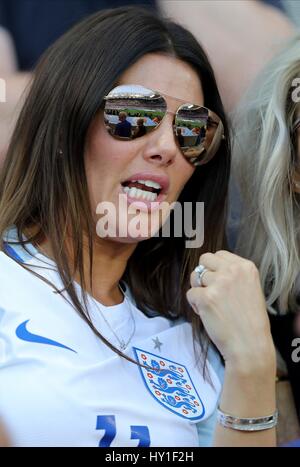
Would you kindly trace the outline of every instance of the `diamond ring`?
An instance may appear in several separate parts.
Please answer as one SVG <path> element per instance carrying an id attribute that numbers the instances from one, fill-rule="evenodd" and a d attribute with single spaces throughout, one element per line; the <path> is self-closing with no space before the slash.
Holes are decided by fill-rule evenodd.
<path id="1" fill-rule="evenodd" d="M 202 265 L 200 263 L 194 270 L 195 273 L 197 274 L 198 284 L 201 288 L 203 285 L 202 281 L 203 275 L 209 270 Z"/>

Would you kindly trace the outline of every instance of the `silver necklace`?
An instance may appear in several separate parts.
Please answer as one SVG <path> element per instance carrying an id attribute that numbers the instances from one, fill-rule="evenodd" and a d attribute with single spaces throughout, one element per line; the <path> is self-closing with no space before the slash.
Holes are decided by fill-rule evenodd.
<path id="1" fill-rule="evenodd" d="M 127 342 L 125 342 L 123 338 L 120 339 L 119 337 L 111 326 L 109 322 L 105 317 L 100 307 L 98 306 L 99 302 L 94 301 L 103 319 L 107 325 L 108 327 L 116 338 L 119 344 L 119 350 L 121 351 L 125 351 L 130 342 L 134 335 L 136 330 L 136 325 L 132 309 L 132 306 L 130 301 L 125 294 L 119 283 L 118 286 L 121 292 L 124 297 L 124 302 L 126 302 L 128 307 L 129 307 L 131 319 L 133 323 L 133 330 Z M 39 245 L 36 247 L 43 252 L 44 256 L 45 256 L 50 259 L 43 248 Z"/>
<path id="2" fill-rule="evenodd" d="M 125 351 L 135 333 L 136 327 L 135 319 L 133 313 L 132 306 L 130 301 L 125 294 L 120 285 L 119 284 L 119 288 L 122 293 L 124 297 L 124 302 L 126 302 L 130 312 L 131 320 L 133 323 L 133 329 L 129 338 L 126 342 L 123 338 L 119 338 L 119 337 L 112 327 L 109 322 L 106 318 L 100 307 L 98 307 L 98 301 L 97 306 L 99 310 L 102 317 L 106 324 L 113 334 L 117 340 L 119 344 L 119 350 L 121 351 Z"/>

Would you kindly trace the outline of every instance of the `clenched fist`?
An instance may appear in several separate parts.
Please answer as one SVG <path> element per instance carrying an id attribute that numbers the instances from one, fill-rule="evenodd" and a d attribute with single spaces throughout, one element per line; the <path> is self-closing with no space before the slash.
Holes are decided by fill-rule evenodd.
<path id="1" fill-rule="evenodd" d="M 269 357 L 273 358 L 275 352 L 271 334 L 264 296 L 262 290 L 258 271 L 255 265 L 251 262 L 227 251 L 219 251 L 215 253 L 208 253 L 201 255 L 199 263 L 207 269 L 201 277 L 201 286 L 199 286 L 199 276 L 194 271 L 191 275 L 191 287 L 187 293 L 187 298 L 194 311 L 199 315 L 208 334 L 222 355 L 226 363 L 232 365 L 245 365 L 250 367 Z"/>

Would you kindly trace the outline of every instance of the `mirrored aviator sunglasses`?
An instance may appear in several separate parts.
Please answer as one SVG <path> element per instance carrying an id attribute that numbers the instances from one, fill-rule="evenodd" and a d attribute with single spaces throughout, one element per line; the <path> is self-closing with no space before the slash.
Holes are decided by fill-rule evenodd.
<path id="1" fill-rule="evenodd" d="M 224 127 L 220 118 L 213 112 L 206 107 L 188 103 L 181 104 L 175 113 L 167 111 L 167 103 L 164 96 L 184 102 L 181 100 L 139 85 L 129 85 L 116 86 L 104 98 L 104 121 L 106 128 L 110 135 L 119 140 L 132 140 L 144 136 L 153 131 L 158 127 L 167 113 L 174 114 L 173 129 L 175 137 L 183 155 L 193 166 L 202 165 L 210 161 L 216 153 L 224 136 Z"/>

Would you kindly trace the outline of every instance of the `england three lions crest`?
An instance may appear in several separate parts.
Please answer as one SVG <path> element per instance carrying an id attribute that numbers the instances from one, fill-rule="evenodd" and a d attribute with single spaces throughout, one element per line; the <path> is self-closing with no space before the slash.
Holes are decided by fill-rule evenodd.
<path id="1" fill-rule="evenodd" d="M 204 417 L 205 413 L 205 409 L 200 397 L 195 387 L 187 369 L 184 365 L 134 347 L 133 348 L 136 357 L 136 361 L 148 368 L 139 367 L 143 380 L 148 390 L 158 403 L 162 404 L 166 408 L 177 415 L 191 421 L 198 421 Z"/>

